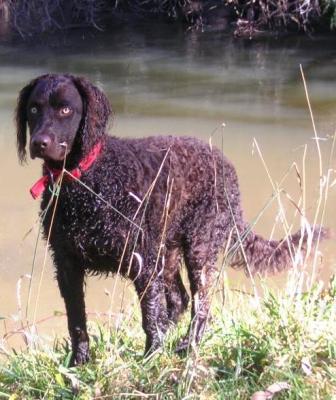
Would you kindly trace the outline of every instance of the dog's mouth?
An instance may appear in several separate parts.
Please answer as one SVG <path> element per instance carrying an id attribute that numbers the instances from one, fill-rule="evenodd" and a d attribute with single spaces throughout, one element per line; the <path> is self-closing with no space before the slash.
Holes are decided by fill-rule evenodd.
<path id="1" fill-rule="evenodd" d="M 69 151 L 68 150 L 68 146 L 66 142 L 65 141 L 59 144 L 59 145 L 64 151 L 65 155 L 67 155 Z"/>
<path id="2" fill-rule="evenodd" d="M 66 142 L 61 142 L 63 143 L 55 144 L 51 145 L 47 147 L 43 147 L 41 146 L 37 147 L 31 146 L 30 149 L 30 154 L 32 159 L 39 158 L 44 160 L 45 161 L 50 161 L 59 162 L 64 161 L 69 152 L 69 147 Z"/>

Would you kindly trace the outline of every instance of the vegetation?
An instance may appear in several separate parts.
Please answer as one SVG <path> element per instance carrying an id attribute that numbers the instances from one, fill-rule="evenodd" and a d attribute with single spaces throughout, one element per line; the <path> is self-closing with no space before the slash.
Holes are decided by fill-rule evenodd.
<path id="1" fill-rule="evenodd" d="M 327 18 L 330 22 L 330 27 L 333 31 L 334 30 L 336 29 L 336 0 L 324 0 L 326 1 L 322 1 L 322 6 L 324 14 L 327 15 Z"/>
<path id="2" fill-rule="evenodd" d="M 205 0 L 102 0 L 94 1 L 88 0 L 0 0 L 0 26 L 5 24 L 24 38 L 36 34 L 64 30 L 81 27 L 101 30 L 111 27 L 119 26 L 125 22 L 158 19 L 183 22 L 188 28 L 197 30 L 216 29 L 232 31 L 235 35 L 251 37 L 264 32 L 300 32 L 327 31 L 334 30 L 336 25 L 336 0 L 330 0 Z"/>
<path id="3" fill-rule="evenodd" d="M 147 360 L 142 356 L 144 339 L 139 329 L 140 323 L 137 310 L 131 318 L 125 317 L 118 327 L 114 326 L 91 324 L 91 362 L 85 366 L 69 368 L 70 350 L 67 342 L 56 338 L 53 347 L 42 341 L 32 343 L 22 353 L 8 352 L 0 367 L 0 398 L 19 399 L 98 399 L 102 398 L 213 399 L 270 399 L 276 394 L 276 399 L 334 399 L 336 394 L 336 279 L 332 279 L 327 290 L 317 283 L 309 292 L 296 293 L 290 284 L 283 293 L 276 294 L 264 289 L 263 298 L 227 290 L 224 308 L 217 304 L 205 338 L 200 348 L 183 357 L 176 355 L 174 350 L 179 338 L 187 328 L 184 320 L 176 329 L 172 329 L 165 343 L 164 349 Z"/>

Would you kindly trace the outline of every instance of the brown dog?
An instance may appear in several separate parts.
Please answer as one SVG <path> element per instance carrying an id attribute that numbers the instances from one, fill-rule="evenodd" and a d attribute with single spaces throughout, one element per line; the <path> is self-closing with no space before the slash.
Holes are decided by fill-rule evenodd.
<path id="1" fill-rule="evenodd" d="M 17 110 L 17 142 L 20 161 L 26 158 L 26 124 L 30 131 L 29 149 L 32 158 L 38 157 L 44 160 L 42 177 L 32 188 L 33 197 L 42 196 L 43 226 L 46 237 L 50 231 L 50 242 L 60 290 L 65 302 L 73 351 L 72 364 L 85 363 L 89 357 L 89 349 L 83 288 L 85 272 L 106 273 L 120 273 L 133 281 L 140 300 L 144 329 L 146 333 L 146 352 L 155 350 L 161 343 L 170 321 L 175 323 L 188 304 L 189 297 L 182 282 L 179 269 L 183 259 L 187 268 L 192 298 L 191 320 L 189 333 L 178 346 L 178 350 L 184 350 L 191 341 L 198 343 L 202 336 L 209 310 L 209 291 L 215 274 L 217 254 L 225 247 L 230 247 L 230 265 L 241 266 L 248 264 L 251 271 L 281 270 L 291 262 L 292 246 L 299 246 L 301 235 L 300 231 L 283 241 L 269 241 L 252 232 L 244 221 L 240 203 L 240 194 L 235 169 L 221 152 L 194 138 L 158 137 L 129 140 L 106 136 L 106 128 L 111 112 L 109 102 L 103 93 L 85 79 L 67 75 L 44 75 L 32 81 L 20 93 Z M 52 212 L 56 197 L 52 198 L 53 183 L 62 177 L 62 184 L 58 196 L 55 217 L 52 224 Z M 326 232 L 317 229 L 312 233 L 313 239 Z M 309 236 L 304 233 L 303 244 Z M 63 164 L 68 172 L 63 173 Z"/>

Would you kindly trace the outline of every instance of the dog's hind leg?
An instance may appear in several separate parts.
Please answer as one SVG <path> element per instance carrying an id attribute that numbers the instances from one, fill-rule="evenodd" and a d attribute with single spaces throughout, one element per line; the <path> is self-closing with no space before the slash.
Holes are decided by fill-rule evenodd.
<path id="1" fill-rule="evenodd" d="M 187 309 L 189 301 L 189 296 L 185 288 L 179 271 L 181 258 L 181 250 L 178 248 L 175 248 L 167 250 L 165 258 L 164 275 L 165 291 L 166 301 L 167 307 L 168 319 L 171 323 L 176 324 L 181 314 Z"/>
<path id="2" fill-rule="evenodd" d="M 223 232 L 222 228 L 223 220 L 219 214 L 207 217 L 203 222 L 201 230 L 198 230 L 195 236 L 191 232 L 184 250 L 184 255 L 190 283 L 190 288 L 192 297 L 191 320 L 188 334 L 180 343 L 177 348 L 177 352 L 182 352 L 188 349 L 189 345 L 197 345 L 200 341 L 204 332 L 209 313 L 213 286 L 216 270 L 216 262 L 219 251 L 222 246 Z"/>
<path id="3" fill-rule="evenodd" d="M 181 316 L 186 310 L 188 306 L 189 300 L 189 296 L 184 286 L 181 276 L 179 272 L 177 272 L 173 281 L 168 285 L 166 281 L 165 283 L 166 300 L 167 304 L 168 319 L 171 323 L 176 324 Z"/>
<path id="4" fill-rule="evenodd" d="M 184 351 L 191 345 L 197 345 L 200 341 L 203 335 L 208 317 L 211 300 L 211 293 L 210 289 L 212 285 L 214 276 L 215 269 L 212 263 L 207 263 L 199 268 L 194 266 L 196 265 L 189 262 L 191 261 L 186 261 L 189 275 L 192 299 L 191 320 L 188 334 L 180 343 L 177 348 L 177 352 Z"/>

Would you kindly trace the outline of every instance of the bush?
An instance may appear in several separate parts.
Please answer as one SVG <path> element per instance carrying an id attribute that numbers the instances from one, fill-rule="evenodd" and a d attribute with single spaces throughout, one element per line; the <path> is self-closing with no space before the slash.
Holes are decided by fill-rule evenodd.
<path id="1" fill-rule="evenodd" d="M 42 33 L 75 28 L 91 28 L 99 30 L 134 20 L 177 20 L 182 22 L 190 29 L 225 29 L 232 30 L 237 36 L 252 36 L 261 32 L 308 31 L 335 28 L 336 24 L 336 0 L 330 0 L 189 0 L 73 0 L 0 0 L 0 7 L 6 9 L 6 18 L 10 20 L 10 25 L 14 31 L 24 37 Z"/>

